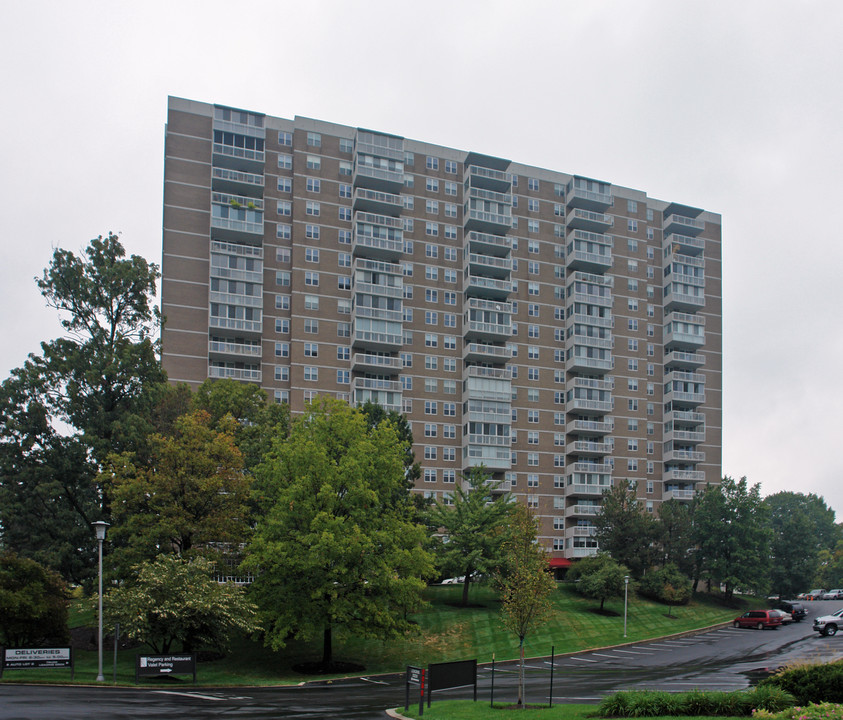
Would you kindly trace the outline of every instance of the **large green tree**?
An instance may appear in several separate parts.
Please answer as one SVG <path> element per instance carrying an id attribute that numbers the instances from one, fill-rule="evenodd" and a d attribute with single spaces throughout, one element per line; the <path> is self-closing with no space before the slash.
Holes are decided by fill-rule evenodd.
<path id="1" fill-rule="evenodd" d="M 160 318 L 152 303 L 159 268 L 134 255 L 128 258 L 118 237 L 111 234 L 92 240 L 80 256 L 59 248 L 37 283 L 48 305 L 59 311 L 64 336 L 41 343 L 41 354 L 33 354 L 0 385 L 0 526 L 4 545 L 24 556 L 35 557 L 60 571 L 65 578 L 78 582 L 86 580 L 94 566 L 95 544 L 91 539 L 90 522 L 109 514 L 109 496 L 93 483 L 99 468 L 109 453 L 133 450 L 142 445 L 149 431 L 152 411 L 163 390 L 165 377 L 157 357 L 155 340 Z"/>
<path id="2" fill-rule="evenodd" d="M 624 578 L 630 575 L 630 570 L 603 552 L 596 555 L 579 560 L 568 572 L 567 577 L 576 581 L 576 588 L 578 592 L 586 597 L 596 600 L 600 600 L 600 611 L 603 612 L 605 600 L 614 597 L 623 597 L 625 590 L 625 582 Z"/>
<path id="3" fill-rule="evenodd" d="M 768 511 L 761 499 L 759 485 L 749 486 L 745 477 L 738 481 L 725 476 L 721 484 L 708 486 L 699 500 L 695 513 L 695 541 L 698 548 L 699 571 L 707 576 L 717 585 L 723 585 L 725 598 L 731 600 L 735 588 L 764 593 L 769 585 L 770 545 L 771 533 L 768 518 Z"/>
<path id="4" fill-rule="evenodd" d="M 674 564 L 680 572 L 689 577 L 693 574 L 696 549 L 694 535 L 694 518 L 695 504 L 671 499 L 660 504 L 655 529 L 655 536 L 656 546 L 660 552 L 657 558 L 659 565 L 664 566 Z"/>
<path id="5" fill-rule="evenodd" d="M 228 419 L 232 418 L 236 421 L 233 427 L 235 442 L 243 455 L 244 467 L 250 471 L 259 464 L 272 447 L 273 440 L 277 437 L 286 437 L 289 433 L 289 405 L 285 403 L 269 403 L 266 392 L 258 385 L 227 379 L 206 380 L 193 395 L 191 403 L 192 408 L 208 412 L 212 428 L 219 428 L 224 424 L 227 430 L 231 429 Z"/>
<path id="6" fill-rule="evenodd" d="M 384 422 L 372 427 L 362 413 L 337 400 L 321 398 L 308 405 L 304 413 L 293 421 L 289 438 L 276 438 L 272 451 L 256 469 L 255 496 L 260 511 L 243 566 L 257 575 L 252 588 L 265 620 L 267 644 L 277 649 L 293 638 L 305 640 L 321 636 L 323 647 L 321 664 L 325 670 L 333 666 L 333 632 L 346 632 L 356 636 L 389 637 L 412 630 L 406 611 L 417 608 L 426 580 L 433 572 L 432 556 L 424 549 L 426 529 L 412 521 L 412 504 L 405 488 L 404 461 L 405 449 L 391 423 Z"/>
<path id="7" fill-rule="evenodd" d="M 19 557 L 12 553 L 0 554 L 0 646 L 18 647 L 46 642 L 65 642 L 69 639 L 67 606 L 68 598 L 65 583 L 58 574 L 30 559 Z"/>
<path id="8" fill-rule="evenodd" d="M 257 608 L 246 596 L 242 588 L 230 583 L 220 583 L 214 580 L 214 564 L 203 558 L 186 559 L 172 555 L 163 555 L 151 561 L 145 561 L 137 567 L 133 581 L 112 589 L 104 598 L 104 615 L 109 626 L 120 622 L 121 631 L 129 638 L 146 643 L 157 653 L 168 654 L 177 643 L 182 651 L 190 652 L 204 647 L 224 651 L 232 634 L 236 631 L 251 633 L 258 631 Z"/>
<path id="9" fill-rule="evenodd" d="M 815 578 L 820 566 L 820 551 L 834 549 L 835 539 L 834 511 L 827 507 L 823 499 L 815 495 L 784 491 L 766 497 L 763 502 L 769 513 L 769 520 L 772 533 L 770 547 L 771 560 L 770 571 L 770 589 L 775 593 L 791 597 L 806 590 Z"/>
<path id="10" fill-rule="evenodd" d="M 502 565 L 496 577 L 500 590 L 502 621 L 505 627 L 517 636 L 519 643 L 519 671 L 517 705 L 525 707 L 525 642 L 527 635 L 547 620 L 552 610 L 550 596 L 555 588 L 555 582 L 549 568 L 547 555 L 541 545 L 537 543 L 537 533 L 536 520 L 525 506 L 518 504 L 512 514 L 509 532 L 502 548 Z"/>
<path id="11" fill-rule="evenodd" d="M 601 551 L 609 554 L 613 559 L 629 568 L 635 577 L 640 577 L 655 559 L 654 546 L 657 530 L 653 517 L 646 512 L 643 504 L 637 497 L 635 484 L 621 481 L 604 494 L 600 513 L 595 517 L 596 534 Z"/>
<path id="12" fill-rule="evenodd" d="M 440 531 L 436 552 L 441 570 L 464 576 L 462 600 L 463 606 L 467 606 L 472 578 L 475 574 L 491 574 L 497 570 L 501 561 L 501 552 L 507 526 L 514 507 L 509 494 L 495 492 L 495 483 L 484 467 L 480 466 L 469 470 L 448 500 L 438 500 L 431 509 L 429 524 Z"/>
<path id="13" fill-rule="evenodd" d="M 242 455 L 234 440 L 236 421 L 229 415 L 214 428 L 206 411 L 195 411 L 176 419 L 171 436 L 153 435 L 148 442 L 149 449 L 140 459 L 131 453 L 112 455 L 103 482 L 111 495 L 114 526 L 108 535 L 115 546 L 111 559 L 121 578 L 126 577 L 131 566 L 165 552 L 190 557 L 200 554 L 217 560 L 246 540 L 249 524 L 248 502 L 250 483 L 242 468 Z"/>

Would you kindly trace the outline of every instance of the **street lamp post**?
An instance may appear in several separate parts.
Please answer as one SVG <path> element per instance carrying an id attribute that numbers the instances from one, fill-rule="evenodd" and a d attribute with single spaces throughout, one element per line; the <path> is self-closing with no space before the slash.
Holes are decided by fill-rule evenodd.
<path id="1" fill-rule="evenodd" d="M 624 600 L 624 638 L 628 637 L 627 636 L 627 617 L 628 597 L 628 593 L 629 577 L 627 574 L 624 578 L 625 587 Z"/>
<path id="2" fill-rule="evenodd" d="M 99 587 L 98 600 L 98 669 L 97 682 L 105 682 L 103 671 L 103 611 L 102 594 L 103 590 L 102 577 L 102 550 L 107 528 L 109 524 L 103 521 L 98 521 L 91 524 L 95 527 L 98 544 L 98 583 Z"/>

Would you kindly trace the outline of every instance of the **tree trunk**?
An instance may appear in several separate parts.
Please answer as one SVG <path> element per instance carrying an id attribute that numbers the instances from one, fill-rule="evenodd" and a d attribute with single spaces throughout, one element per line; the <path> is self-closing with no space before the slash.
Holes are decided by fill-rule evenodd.
<path id="1" fill-rule="evenodd" d="M 467 608 L 468 604 L 469 591 L 469 587 L 471 580 L 471 574 L 469 570 L 464 577 L 463 589 L 462 600 L 462 606 Z"/>
<path id="2" fill-rule="evenodd" d="M 600 612 L 602 613 L 604 608 L 604 606 L 605 598 L 601 598 Z"/>
<path id="3" fill-rule="evenodd" d="M 323 640 L 323 654 L 322 661 L 323 671 L 328 672 L 332 663 L 332 629 L 329 623 L 324 629 Z"/>
<path id="4" fill-rule="evenodd" d="M 525 708 L 524 689 L 524 638 L 522 637 L 519 644 L 519 668 L 518 691 L 517 703 L 518 707 Z"/>

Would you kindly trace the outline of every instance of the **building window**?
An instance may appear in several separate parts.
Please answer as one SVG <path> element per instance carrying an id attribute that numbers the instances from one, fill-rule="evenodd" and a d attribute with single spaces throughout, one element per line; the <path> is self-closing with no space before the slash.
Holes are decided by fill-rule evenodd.
<path id="1" fill-rule="evenodd" d="M 439 170 L 439 159 L 431 156 L 426 156 L 426 168 L 430 170 Z"/>
<path id="2" fill-rule="evenodd" d="M 429 401 L 425 401 L 424 410 L 425 415 L 436 415 L 438 412 L 438 405 L 437 401 L 433 401 L 427 400 Z"/>
<path id="3" fill-rule="evenodd" d="M 304 380 L 310 382 L 318 382 L 318 368 L 314 366 L 304 366 Z"/>
<path id="4" fill-rule="evenodd" d="M 305 273 L 305 286 L 319 286 L 319 272 L 307 271 Z"/>
<path id="5" fill-rule="evenodd" d="M 293 164 L 293 160 L 292 155 L 279 153 L 278 158 L 277 164 L 279 169 L 292 169 Z"/>
<path id="6" fill-rule="evenodd" d="M 307 132 L 307 145 L 311 147 L 321 147 L 321 134 L 314 132 Z"/>
<path id="7" fill-rule="evenodd" d="M 305 319 L 304 324 L 304 332 L 310 334 L 317 334 L 319 330 L 319 319 Z"/>

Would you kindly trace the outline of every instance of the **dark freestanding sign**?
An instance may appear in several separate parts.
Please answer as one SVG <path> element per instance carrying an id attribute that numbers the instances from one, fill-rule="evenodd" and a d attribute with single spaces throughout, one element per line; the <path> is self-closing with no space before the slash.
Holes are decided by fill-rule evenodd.
<path id="1" fill-rule="evenodd" d="M 19 669 L 71 668 L 71 680 L 74 674 L 73 653 L 70 647 L 63 648 L 6 648 L 3 652 L 0 662 L 0 678 L 4 670 Z"/>
<path id="2" fill-rule="evenodd" d="M 137 655 L 136 660 L 136 682 L 142 677 L 156 677 L 161 675 L 192 674 L 194 685 L 196 681 L 196 656 L 192 654 L 183 654 L 179 655 Z"/>
<path id="3" fill-rule="evenodd" d="M 428 688 L 427 695 L 429 708 L 431 701 L 431 693 L 437 690 L 472 685 L 474 689 L 474 701 L 477 701 L 477 659 L 474 660 L 429 664 L 427 682 Z"/>

